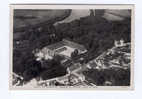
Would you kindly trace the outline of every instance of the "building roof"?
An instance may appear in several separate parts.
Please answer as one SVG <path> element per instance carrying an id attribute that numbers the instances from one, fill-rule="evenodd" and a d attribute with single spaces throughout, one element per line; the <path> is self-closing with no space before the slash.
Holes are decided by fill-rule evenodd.
<path id="1" fill-rule="evenodd" d="M 52 44 L 46 47 L 51 50 L 55 50 L 61 47 L 66 46 L 67 46 L 78 49 L 82 51 L 85 51 L 86 50 L 84 46 L 73 42 L 65 39 L 63 39 L 63 40 L 57 43 Z"/>
<path id="2" fill-rule="evenodd" d="M 48 49 L 53 50 L 54 50 L 63 46 L 64 46 L 64 42 L 62 41 L 60 41 L 60 42 L 52 44 L 47 46 Z"/>

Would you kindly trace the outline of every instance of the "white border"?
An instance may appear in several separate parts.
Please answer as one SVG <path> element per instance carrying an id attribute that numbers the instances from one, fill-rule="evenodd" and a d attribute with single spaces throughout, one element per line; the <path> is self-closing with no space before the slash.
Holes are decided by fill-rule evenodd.
<path id="1" fill-rule="evenodd" d="M 74 5 L 73 4 L 71 5 L 56 5 L 52 4 L 48 5 L 42 4 L 43 5 L 38 4 L 40 5 L 32 5 L 30 4 L 26 5 L 22 4 L 20 5 L 10 5 L 10 43 L 9 41 L 10 45 L 10 67 L 9 88 L 12 90 L 50 90 L 48 89 L 53 90 L 133 90 L 134 88 L 134 5 L 130 4 L 132 5 L 76 5 L 78 4 Z M 40 88 L 29 88 L 15 87 L 15 89 L 12 85 L 12 75 L 11 77 L 12 71 L 12 47 L 13 43 L 12 39 L 13 35 L 13 10 L 16 9 L 130 9 L 132 10 L 131 23 L 132 23 L 131 30 L 131 47 L 132 45 L 131 49 L 132 53 L 131 51 L 131 81 L 130 86 L 103 86 L 87 87 L 56 87 Z"/>

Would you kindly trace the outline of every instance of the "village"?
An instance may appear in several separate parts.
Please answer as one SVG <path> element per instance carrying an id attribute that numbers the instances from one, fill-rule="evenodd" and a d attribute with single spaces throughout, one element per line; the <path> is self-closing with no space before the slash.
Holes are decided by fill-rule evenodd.
<path id="1" fill-rule="evenodd" d="M 32 81 L 31 83 L 36 87 L 37 86 L 41 87 L 58 86 L 95 86 L 97 85 L 93 83 L 88 81 L 83 73 L 83 71 L 88 71 L 92 69 L 96 69 L 100 70 L 102 69 L 117 68 L 121 68 L 126 69 L 130 68 L 130 43 L 124 43 L 124 41 L 123 40 L 117 41 L 114 42 L 114 47 L 111 48 L 104 52 L 96 58 L 92 60 L 87 63 L 81 63 L 81 61 L 75 62 L 71 59 L 71 55 L 73 51 L 77 49 L 78 50 L 78 55 L 86 52 L 87 50 L 82 46 L 73 42 L 66 40 L 62 40 L 64 41 L 57 43 L 59 44 L 55 44 L 44 47 L 41 51 L 37 51 L 37 53 L 34 53 L 37 60 L 38 61 L 42 62 L 43 59 L 48 60 L 48 59 L 52 59 L 54 55 L 58 55 L 65 56 L 63 60 L 61 60 L 62 65 L 63 64 L 67 64 L 64 66 L 67 66 L 67 74 L 63 76 L 52 78 L 53 79 L 44 80 L 40 78 L 38 80 L 34 80 L 35 84 L 34 85 Z M 83 60 L 83 57 L 79 57 L 78 61 L 79 60 Z M 17 78 L 17 82 L 15 85 L 21 84 L 19 83 Z M 112 82 L 105 82 L 110 84 Z M 53 48 L 52 49 L 52 50 L 49 49 Z M 68 47 L 66 48 L 63 47 Z M 122 59 L 124 60 L 121 60 Z M 69 61 L 70 60 L 72 61 Z"/>
<path id="2" fill-rule="evenodd" d="M 76 86 L 74 85 L 81 86 L 96 86 L 96 85 L 90 82 L 85 79 L 85 75 L 83 75 L 83 71 L 88 69 L 88 70 L 93 68 L 98 69 L 102 69 L 117 68 L 121 68 L 126 69 L 130 68 L 130 53 L 127 51 L 130 50 L 130 43 L 124 43 L 124 41 L 122 40 L 115 42 L 115 46 L 107 51 L 103 53 L 99 56 L 96 59 L 92 60 L 86 64 L 81 65 L 83 64 L 77 63 L 73 64 L 71 67 L 67 68 L 68 73 L 66 73 L 68 74 L 62 77 L 58 77 L 50 80 L 50 79 L 48 80 L 39 82 L 39 85 L 42 85 L 42 83 L 44 87 L 47 86 L 53 85 L 57 83 L 60 83 L 61 85 L 68 86 L 68 85 L 71 86 Z M 124 58 L 129 62 L 121 62 L 120 58 Z M 116 52 L 118 49 L 120 54 L 115 57 L 117 53 Z M 106 56 L 113 57 L 110 59 L 105 57 L 108 57 Z M 72 69 L 73 68 L 75 69 Z"/>

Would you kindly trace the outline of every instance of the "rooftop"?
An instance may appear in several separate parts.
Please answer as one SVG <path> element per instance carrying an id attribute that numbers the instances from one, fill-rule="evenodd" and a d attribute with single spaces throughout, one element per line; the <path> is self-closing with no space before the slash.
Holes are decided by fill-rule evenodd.
<path id="1" fill-rule="evenodd" d="M 113 67 L 124 68 L 128 67 L 128 68 L 130 67 L 131 59 L 130 57 L 131 53 L 130 54 L 131 47 L 130 43 L 126 43 L 124 46 L 114 47 L 108 51 L 106 52 L 105 52 L 99 56 L 97 57 L 95 61 L 97 65 L 105 68 L 109 68 Z"/>
<path id="2" fill-rule="evenodd" d="M 74 48 L 78 49 L 82 51 L 85 51 L 86 50 L 84 46 L 73 42 L 65 39 L 63 39 L 63 40 L 57 43 L 52 44 L 46 47 L 51 50 L 55 50 L 62 47 L 67 46 L 69 47 L 67 48 Z"/>

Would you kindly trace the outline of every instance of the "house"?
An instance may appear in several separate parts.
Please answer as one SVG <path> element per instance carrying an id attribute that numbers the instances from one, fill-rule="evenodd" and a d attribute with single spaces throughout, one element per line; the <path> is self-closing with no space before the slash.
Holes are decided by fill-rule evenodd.
<path id="1" fill-rule="evenodd" d="M 74 50 L 78 49 L 76 50 L 78 50 L 78 54 L 81 54 L 87 52 L 86 48 L 84 46 L 73 42 L 65 39 L 63 39 L 63 40 L 57 43 L 46 46 L 37 53 L 34 55 L 37 57 L 42 57 L 39 59 L 43 58 L 46 59 L 50 59 L 54 58 L 52 57 L 56 55 L 60 55 L 64 56 L 69 59 L 71 57 L 71 53 L 75 51 Z M 41 54 L 42 53 L 44 54 Z"/>
<path id="2" fill-rule="evenodd" d="M 122 39 L 119 41 L 115 41 L 114 44 L 117 48 L 118 47 L 124 46 L 124 40 Z"/>

